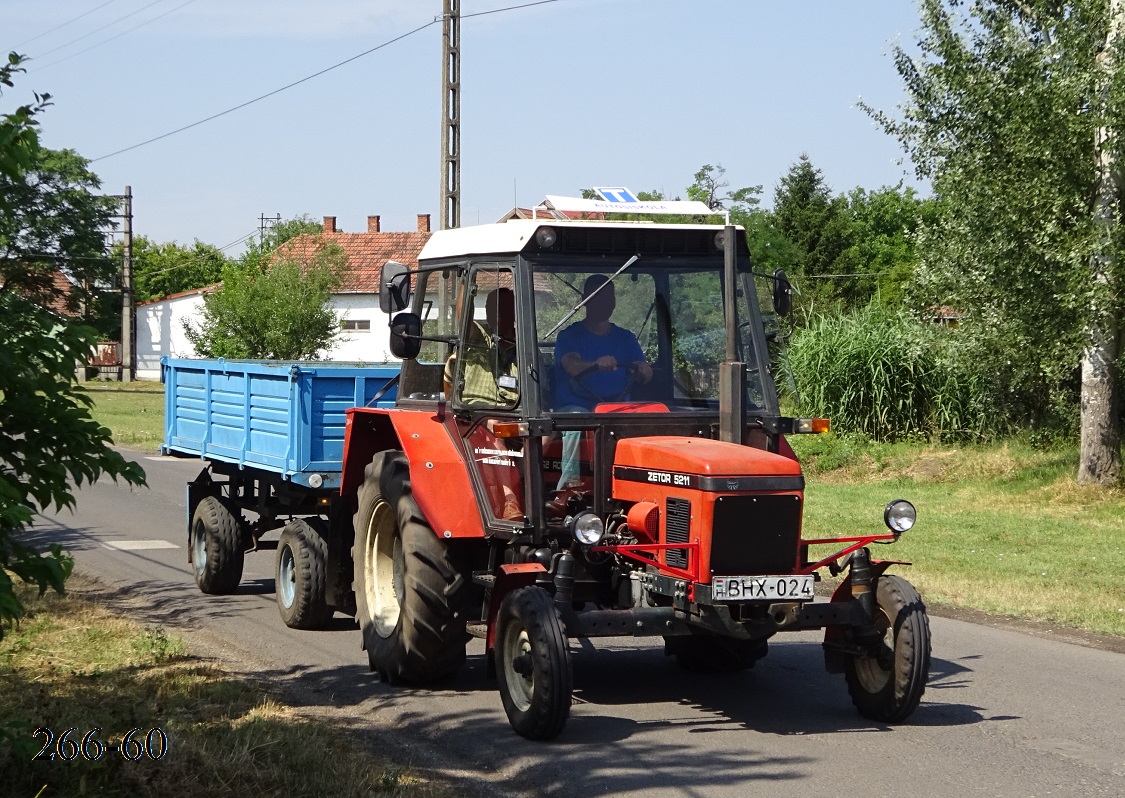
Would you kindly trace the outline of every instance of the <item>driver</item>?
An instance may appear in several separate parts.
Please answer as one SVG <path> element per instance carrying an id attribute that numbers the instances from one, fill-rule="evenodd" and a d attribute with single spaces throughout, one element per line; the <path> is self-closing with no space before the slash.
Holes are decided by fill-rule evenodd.
<path id="1" fill-rule="evenodd" d="M 580 412 L 592 410 L 599 401 L 611 402 L 629 400 L 630 374 L 634 382 L 647 383 L 652 379 L 652 372 L 634 333 L 609 322 L 616 305 L 614 285 L 606 275 L 589 276 L 583 286 L 582 298 L 586 299 L 584 320 L 570 325 L 557 336 L 555 349 L 556 387 L 556 411 L 561 412 Z M 580 471 L 579 452 L 582 432 L 567 431 L 562 433 L 562 459 L 558 490 L 562 491 L 578 484 Z"/>
<path id="2" fill-rule="evenodd" d="M 600 401 L 628 401 L 629 373 L 640 383 L 648 383 L 652 377 L 652 371 L 634 334 L 608 321 L 616 306 L 614 286 L 604 274 L 589 276 L 584 284 L 582 296 L 589 299 L 584 306 L 586 318 L 569 326 L 557 336 L 555 351 L 555 363 L 560 372 L 556 376 L 556 406 L 560 412 L 590 411 Z"/>

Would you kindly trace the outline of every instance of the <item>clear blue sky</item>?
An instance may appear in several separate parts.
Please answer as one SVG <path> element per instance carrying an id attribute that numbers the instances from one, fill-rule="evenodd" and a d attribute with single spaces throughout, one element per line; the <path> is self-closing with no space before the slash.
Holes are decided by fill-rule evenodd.
<path id="1" fill-rule="evenodd" d="M 896 142 L 883 134 L 855 104 L 858 98 L 888 110 L 902 102 L 901 84 L 889 54 L 893 41 L 912 42 L 918 12 L 910 0 L 759 2 L 755 0 L 568 0 L 476 17 L 467 16 L 529 0 L 462 0 L 462 224 L 494 221 L 514 204 L 530 205 L 548 194 L 576 195 L 584 186 L 617 185 L 681 195 L 701 164 L 723 164 L 732 188 L 762 183 L 767 206 L 782 174 L 805 152 L 836 191 L 914 181 Z M 135 196 L 135 230 L 158 241 L 199 239 L 222 246 L 257 228 L 259 214 L 336 216 L 342 230 L 363 231 L 367 214 L 380 214 L 384 230 L 414 229 L 418 213 L 431 213 L 436 227 L 440 205 L 441 27 L 439 23 L 301 85 L 188 131 L 92 164 L 108 194 L 131 185 Z M 0 47 L 32 55 L 29 70 L 0 101 L 6 111 L 29 99 L 31 91 L 50 92 L 55 104 L 42 119 L 45 143 L 96 159 L 265 94 L 424 25 L 441 15 L 439 0 L 0 0 Z"/>

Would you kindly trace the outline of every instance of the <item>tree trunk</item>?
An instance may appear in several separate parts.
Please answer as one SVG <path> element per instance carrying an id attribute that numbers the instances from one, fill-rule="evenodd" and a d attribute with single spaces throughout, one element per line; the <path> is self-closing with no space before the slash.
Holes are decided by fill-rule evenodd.
<path id="1" fill-rule="evenodd" d="M 1115 53 L 1125 26 L 1125 10 L 1121 0 L 1109 0 L 1110 22 L 1106 45 L 1098 56 L 1104 124 L 1095 132 L 1095 155 L 1098 185 L 1094 213 L 1100 228 L 1100 250 L 1091 257 L 1091 298 L 1086 329 L 1086 344 L 1082 355 L 1081 440 L 1077 481 L 1081 484 L 1112 485 L 1120 479 L 1122 467 L 1119 425 L 1118 365 L 1121 349 L 1121 326 L 1117 311 L 1119 302 L 1115 282 L 1114 234 L 1120 202 L 1120 177 L 1113 158 L 1114 139 L 1117 132 L 1109 126 L 1109 87 L 1116 64 Z"/>

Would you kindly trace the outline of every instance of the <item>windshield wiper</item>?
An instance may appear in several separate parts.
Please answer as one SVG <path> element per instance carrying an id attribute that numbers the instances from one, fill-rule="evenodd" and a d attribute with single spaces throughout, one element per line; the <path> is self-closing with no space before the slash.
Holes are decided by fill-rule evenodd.
<path id="1" fill-rule="evenodd" d="M 600 286 L 596 289 L 588 296 L 584 298 L 576 305 L 543 337 L 547 339 L 569 320 L 586 304 L 608 285 L 612 283 L 615 278 L 632 265 L 642 256 L 638 252 L 627 261 L 612 275 Z"/>

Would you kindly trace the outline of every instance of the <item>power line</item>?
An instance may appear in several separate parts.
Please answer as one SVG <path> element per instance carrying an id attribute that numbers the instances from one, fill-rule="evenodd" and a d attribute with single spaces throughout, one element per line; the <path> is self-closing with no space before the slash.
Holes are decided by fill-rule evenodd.
<path id="1" fill-rule="evenodd" d="M 470 14 L 461 15 L 462 19 L 493 14 L 535 6 L 558 2 L 558 0 L 539 0 L 536 2 L 530 2 L 519 5 L 505 7 L 488 11 L 477 12 Z"/>
<path id="2" fill-rule="evenodd" d="M 431 20 L 430 22 L 338 63 L 275 90 L 205 118 L 166 133 L 96 158 L 89 160 L 92 163 L 115 156 L 163 139 L 195 127 L 241 109 L 294 87 L 406 38 L 434 25 L 439 20 Z"/>
<path id="3" fill-rule="evenodd" d="M 38 67 L 35 71 L 40 71 L 51 67 L 112 41 L 162 18 L 196 1 L 194 0 L 186 0 L 186 2 L 172 8 L 135 26 L 96 43 L 90 46 L 55 61 Z"/>
<path id="4" fill-rule="evenodd" d="M 14 49 L 23 45 L 39 39 L 72 23 L 116 1 L 117 0 L 108 0 L 97 6 L 50 29 L 31 38 L 17 44 L 8 49 Z"/>
<path id="5" fill-rule="evenodd" d="M 358 54 L 277 89 L 197 121 L 160 135 L 96 158 L 90 159 L 89 164 L 110 158 L 155 142 L 203 124 L 249 106 L 313 79 L 416 34 L 440 22 L 442 18 L 438 17 L 420 26 Z M 537 1 L 466 15 L 466 18 L 493 14 L 557 2 L 560 0 L 537 0 Z"/>
<path id="6" fill-rule="evenodd" d="M 42 57 L 54 53 L 105 29 L 110 27 L 130 17 L 134 16 L 144 10 L 166 0 L 153 0 L 153 1 L 101 27 L 87 33 L 68 42 L 43 53 L 39 53 L 36 57 Z"/>

